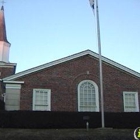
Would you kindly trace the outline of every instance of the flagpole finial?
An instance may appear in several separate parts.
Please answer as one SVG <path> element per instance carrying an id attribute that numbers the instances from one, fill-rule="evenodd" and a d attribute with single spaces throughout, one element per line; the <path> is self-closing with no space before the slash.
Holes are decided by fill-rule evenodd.
<path id="1" fill-rule="evenodd" d="M 94 0 L 89 0 L 90 4 L 90 5 L 93 9 L 94 11 Z"/>
<path id="2" fill-rule="evenodd" d="M 1 0 L 1 5 L 2 3 L 1 10 L 5 11 L 4 10 L 4 3 L 6 3 L 5 0 Z"/>
<path id="3" fill-rule="evenodd" d="M 5 2 L 6 4 L 5 0 L 1 0 L 2 5 L 3 7 Z"/>

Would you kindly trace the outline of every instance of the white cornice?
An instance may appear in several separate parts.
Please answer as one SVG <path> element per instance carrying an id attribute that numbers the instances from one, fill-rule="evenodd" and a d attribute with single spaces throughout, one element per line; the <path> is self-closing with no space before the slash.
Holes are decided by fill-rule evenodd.
<path id="1" fill-rule="evenodd" d="M 21 84 L 6 84 L 6 89 L 21 89 Z"/>
<path id="2" fill-rule="evenodd" d="M 7 63 L 0 61 L 0 67 L 12 67 L 18 65 L 15 63 L 9 63 L 11 62 Z"/>
<path id="3" fill-rule="evenodd" d="M 24 81 L 8 81 L 4 80 L 3 83 L 10 84 L 24 84 Z"/>
<path id="4" fill-rule="evenodd" d="M 20 72 L 11 76 L 5 78 L 2 80 L 10 81 L 8 80 L 13 80 L 22 76 L 38 71 L 52 66 L 60 64 L 64 62 L 66 62 L 80 57 L 86 55 L 91 55 L 93 57 L 98 59 L 99 57 L 100 56 L 96 53 L 91 51 L 91 50 L 87 50 L 82 52 L 66 57 L 62 58 L 63 59 L 58 59 L 58 60 L 47 63 L 33 68 L 26 70 L 22 72 Z M 103 56 L 102 57 L 103 62 L 107 63 L 122 70 L 135 76 L 140 78 L 140 73 L 139 73 L 128 68 L 124 66 L 109 59 Z"/>

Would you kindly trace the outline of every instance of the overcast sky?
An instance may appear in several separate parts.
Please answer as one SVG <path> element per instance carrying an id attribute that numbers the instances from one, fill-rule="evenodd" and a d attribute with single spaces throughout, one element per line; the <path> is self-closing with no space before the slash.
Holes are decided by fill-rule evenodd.
<path id="1" fill-rule="evenodd" d="M 95 21 L 95 17 L 89 4 L 89 0 L 22 0 L 5 0 L 6 2 L 4 6 L 8 41 L 11 43 L 10 54 L 10 62 L 17 63 L 17 72 L 18 72 L 43 64 L 89 49 L 93 51 L 98 53 L 96 30 Z M 102 55 L 112 60 L 121 64 L 138 72 L 140 72 L 140 0 L 98 0 L 99 4 L 100 27 L 101 33 Z"/>

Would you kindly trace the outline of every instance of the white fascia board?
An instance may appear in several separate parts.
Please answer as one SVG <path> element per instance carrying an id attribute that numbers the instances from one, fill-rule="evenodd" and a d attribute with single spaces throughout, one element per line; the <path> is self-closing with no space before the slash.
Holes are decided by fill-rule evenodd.
<path id="1" fill-rule="evenodd" d="M 118 63 L 114 61 L 107 58 L 103 57 L 103 61 L 113 66 L 118 68 L 131 74 L 135 76 L 140 78 L 140 73 L 137 72 L 133 70 Z"/>
<path id="2" fill-rule="evenodd" d="M 96 53 L 90 50 L 85 50 L 85 51 L 72 55 L 71 55 L 67 57 L 62 58 L 48 63 L 42 65 L 29 69 L 22 72 L 20 72 L 11 76 L 5 78 L 2 80 L 13 80 L 17 78 L 31 73 L 47 68 L 55 65 L 60 64 L 64 62 L 66 62 L 80 57 L 86 55 L 90 55 L 98 59 L 99 57 L 100 56 Z M 107 63 L 113 66 L 123 70 L 135 76 L 140 78 L 140 73 L 139 73 L 128 68 L 122 65 L 107 58 L 103 56 L 102 55 L 102 60 Z"/>
<path id="3" fill-rule="evenodd" d="M 6 89 L 21 89 L 21 84 L 6 84 Z"/>
<path id="4" fill-rule="evenodd" d="M 0 67 L 7 67 L 16 66 L 18 64 L 16 63 L 7 63 L 0 61 Z"/>
<path id="5" fill-rule="evenodd" d="M 10 84 L 24 84 L 24 81 L 8 81 L 4 80 L 3 83 Z"/>
<path id="6" fill-rule="evenodd" d="M 86 51 L 83 51 L 83 52 L 72 55 L 64 58 L 53 61 L 39 66 L 26 70 L 22 72 L 20 72 L 14 75 L 4 78 L 3 80 L 12 80 L 25 75 L 38 71 L 43 69 L 46 68 L 59 64 L 64 63 L 62 62 L 67 62 L 68 61 L 82 56 L 87 55 L 92 52 L 89 50 Z"/>

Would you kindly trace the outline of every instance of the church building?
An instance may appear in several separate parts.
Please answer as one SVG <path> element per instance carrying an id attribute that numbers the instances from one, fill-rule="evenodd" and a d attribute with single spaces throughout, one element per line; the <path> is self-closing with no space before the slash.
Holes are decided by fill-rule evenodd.
<path id="1" fill-rule="evenodd" d="M 16 67 L 16 63 L 10 63 L 9 58 L 10 44 L 7 39 L 4 12 L 4 8 L 2 5 L 0 12 L 0 86 L 0 99 L 5 102 L 5 110 L 9 111 L 13 110 L 52 111 L 94 112 L 101 112 L 100 98 L 99 65 L 99 55 L 91 50 L 87 50 L 45 64 L 17 73 L 15 73 Z M 137 72 L 126 67 L 103 56 L 102 58 L 103 76 L 103 84 L 104 102 L 104 106 L 105 112 L 139 112 L 140 102 L 140 73 Z"/>

